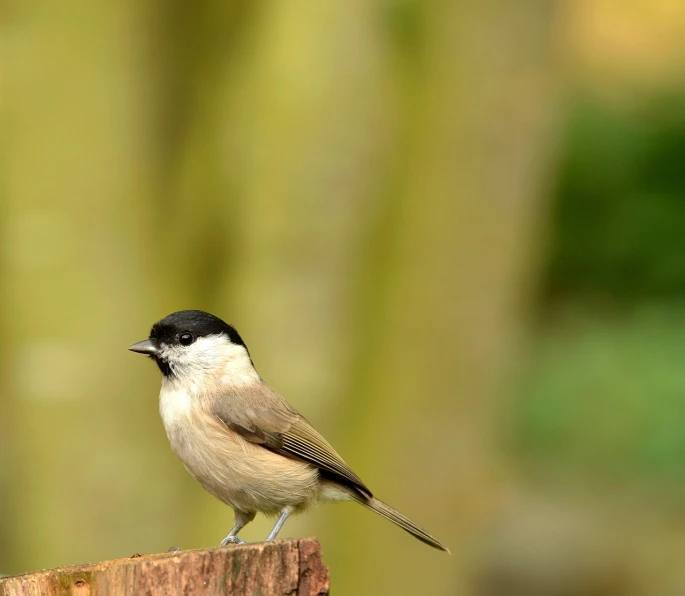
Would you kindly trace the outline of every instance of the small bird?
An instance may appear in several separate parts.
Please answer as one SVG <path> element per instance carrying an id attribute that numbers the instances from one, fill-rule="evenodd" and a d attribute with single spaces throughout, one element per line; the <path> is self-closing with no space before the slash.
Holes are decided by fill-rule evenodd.
<path id="1" fill-rule="evenodd" d="M 197 309 L 174 312 L 153 325 L 148 338 L 131 346 L 131 351 L 147 355 L 155 361 L 163 375 L 159 400 L 160 414 L 172 449 L 192 476 L 210 493 L 234 509 L 235 524 L 219 546 L 244 543 L 237 533 L 259 513 L 279 516 L 266 541 L 274 540 L 289 516 L 319 502 L 355 501 L 385 517 L 430 546 L 449 552 L 445 546 L 403 515 L 377 498 L 314 427 L 258 375 L 246 345 L 234 327 L 215 316 Z"/>

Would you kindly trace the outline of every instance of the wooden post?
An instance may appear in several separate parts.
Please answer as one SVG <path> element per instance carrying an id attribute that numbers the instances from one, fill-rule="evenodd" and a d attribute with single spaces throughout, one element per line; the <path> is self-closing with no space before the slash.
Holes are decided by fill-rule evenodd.
<path id="1" fill-rule="evenodd" d="M 216 596 L 220 595 L 245 596 L 256 594 L 263 596 L 324 596 L 329 594 L 328 571 L 321 559 L 320 545 L 315 538 L 230 546 L 222 548 L 182 551 L 148 555 L 137 555 L 127 558 L 31 573 L 0 579 L 0 596 L 116 596 L 123 595 L 168 596 L 190 594 L 194 596 Z"/>

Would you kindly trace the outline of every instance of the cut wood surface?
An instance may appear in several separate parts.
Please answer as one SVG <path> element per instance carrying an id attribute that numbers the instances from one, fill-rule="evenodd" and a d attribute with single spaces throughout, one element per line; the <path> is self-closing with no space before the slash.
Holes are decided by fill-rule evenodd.
<path id="1" fill-rule="evenodd" d="M 29 573 L 0 579 L 0 596 L 98 596 L 133 595 L 137 596 L 210 595 L 310 596 L 327 595 L 329 591 L 328 569 L 322 563 L 320 545 L 316 539 L 309 538 L 300 540 L 293 540 L 230 546 L 222 548 L 182 551 L 148 555 L 134 555 L 128 558 Z"/>

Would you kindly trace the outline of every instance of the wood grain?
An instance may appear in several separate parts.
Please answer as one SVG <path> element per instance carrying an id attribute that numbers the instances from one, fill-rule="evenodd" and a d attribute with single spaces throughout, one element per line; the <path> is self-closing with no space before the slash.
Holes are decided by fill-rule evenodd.
<path id="1" fill-rule="evenodd" d="M 327 569 L 322 562 L 320 546 L 315 538 L 242 545 L 233 545 L 228 547 L 146 555 L 31 573 L 0 579 L 0 596 L 113 596 L 117 595 L 164 596 L 175 595 L 212 596 L 221 595 L 244 596 L 258 594 L 262 596 L 323 596 L 329 594 L 329 578 Z"/>

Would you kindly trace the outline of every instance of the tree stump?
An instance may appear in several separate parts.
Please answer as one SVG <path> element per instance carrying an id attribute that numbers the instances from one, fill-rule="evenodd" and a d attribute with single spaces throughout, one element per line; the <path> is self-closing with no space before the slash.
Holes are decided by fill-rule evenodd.
<path id="1" fill-rule="evenodd" d="M 242 596 L 258 594 L 262 596 L 321 596 L 329 594 L 329 572 L 322 562 L 320 546 L 316 538 L 228 546 L 224 548 L 193 550 L 147 555 L 134 555 L 128 558 L 29 573 L 0 579 L 0 596 L 170 596 L 177 595 L 214 596 L 221 595 Z"/>

